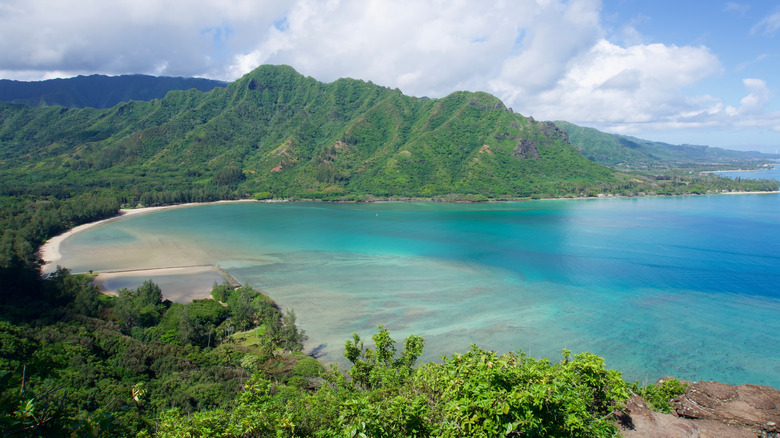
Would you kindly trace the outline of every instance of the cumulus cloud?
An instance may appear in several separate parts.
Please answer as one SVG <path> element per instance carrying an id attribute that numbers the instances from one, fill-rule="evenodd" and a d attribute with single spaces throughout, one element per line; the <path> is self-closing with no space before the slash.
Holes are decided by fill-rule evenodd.
<path id="1" fill-rule="evenodd" d="M 736 112 L 743 114 L 753 114 L 761 112 L 769 101 L 772 93 L 767 87 L 765 81 L 759 79 L 747 78 L 743 80 L 744 87 L 749 91 L 749 94 L 740 100 L 740 108 Z"/>
<path id="2" fill-rule="evenodd" d="M 775 93 L 769 88 L 764 80 L 752 78 L 746 78 L 741 81 L 747 93 L 740 101 L 737 107 L 729 105 L 725 106 L 720 100 L 710 96 L 702 96 L 698 98 L 685 98 L 691 111 L 679 111 L 665 116 L 657 115 L 639 123 L 630 120 L 608 122 L 601 125 L 605 130 L 616 133 L 627 134 L 633 134 L 640 131 L 694 128 L 723 129 L 759 129 L 780 132 L 780 111 L 767 111 L 768 106 Z"/>
<path id="3" fill-rule="evenodd" d="M 725 110 L 725 114 L 729 117 L 731 125 L 738 127 L 759 127 L 768 128 L 776 131 L 780 131 L 780 111 L 774 111 L 766 112 L 765 108 L 775 93 L 768 88 L 764 80 L 749 78 L 743 79 L 743 84 L 748 94 L 740 100 L 740 104 L 738 108 L 729 105 Z"/>
<path id="4" fill-rule="evenodd" d="M 371 0 L 350 0 L 325 2 L 302 0 L 287 12 L 285 29 L 270 28 L 268 39 L 259 42 L 254 50 L 236 57 L 229 75 L 236 76 L 246 72 L 248 67 L 265 63 L 290 64 L 303 73 L 328 81 L 341 77 L 368 79 L 380 84 L 400 88 L 410 94 L 440 96 L 456 89 L 476 85 L 495 73 L 505 55 L 511 52 L 520 31 L 541 8 L 535 1 L 498 2 L 490 7 L 472 2 L 419 1 L 413 0 L 390 2 Z"/>
<path id="5" fill-rule="evenodd" d="M 542 118 L 559 118 L 588 124 L 625 123 L 645 123 L 653 120 L 678 118 L 684 115 L 710 111 L 712 106 L 718 103 L 708 96 L 686 97 L 681 89 L 722 69 L 719 60 L 704 47 L 681 47 L 656 44 L 621 47 L 602 39 L 588 50 L 580 54 L 570 62 L 565 76 L 552 88 L 536 95 L 523 105 Z"/>
<path id="6" fill-rule="evenodd" d="M 161 2 L 154 0 L 120 0 L 108 2 L 99 0 L 80 0 L 69 2 L 54 0 L 5 0 L 0 6 L 0 26 L 3 30 L 0 40 L 0 71 L 28 73 L 40 70 L 42 76 L 51 71 L 69 72 L 70 74 L 99 72 L 108 74 L 139 73 L 174 75 L 203 75 L 218 68 L 226 51 L 244 50 L 246 43 L 263 37 L 257 26 L 263 30 L 284 12 L 286 5 L 284 1 L 251 2 L 242 0 L 220 2 L 215 0 L 194 2 L 178 0 Z"/>
<path id="7" fill-rule="evenodd" d="M 517 111 L 541 119 L 562 119 L 627 132 L 641 127 L 706 126 L 718 123 L 737 125 L 742 120 L 771 124 L 772 117 L 762 113 L 771 107 L 772 93 L 767 84 L 757 79 L 745 79 L 746 97 L 728 106 L 717 96 L 690 93 L 698 82 L 725 71 L 709 48 L 648 43 L 635 26 L 646 19 L 641 15 L 613 32 L 604 31 L 601 0 L 493 0 L 487 4 L 482 2 L 431 0 L 173 0 L 73 0 L 5 0 L 0 3 L 0 75 L 28 80 L 96 73 L 198 76 L 233 80 L 264 63 L 289 64 L 302 73 L 323 81 L 352 77 L 399 89 L 410 95 L 440 97 L 456 90 L 482 90 L 494 93 Z M 752 32 L 771 36 L 780 26 L 780 13 L 765 17 Z M 744 13 L 747 4 L 728 2 L 723 10 Z"/>

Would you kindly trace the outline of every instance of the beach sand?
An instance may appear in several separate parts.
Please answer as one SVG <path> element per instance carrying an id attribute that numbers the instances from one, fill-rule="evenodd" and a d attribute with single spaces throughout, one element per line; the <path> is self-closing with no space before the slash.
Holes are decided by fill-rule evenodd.
<path id="1" fill-rule="evenodd" d="M 732 192 L 722 192 L 719 194 L 729 195 L 750 194 L 754 195 L 757 194 L 776 194 L 780 193 L 780 192 L 776 191 L 734 191 Z"/>
<path id="2" fill-rule="evenodd" d="M 217 266 L 201 263 L 202 257 L 192 248 L 166 248 L 151 258 L 147 250 L 123 255 L 133 260 L 135 257 L 139 269 L 132 269 L 100 272 L 96 270 L 97 275 L 94 282 L 105 293 L 113 293 L 122 288 L 134 289 L 150 278 L 162 289 L 164 297 L 174 302 L 186 303 L 195 299 L 210 298 L 210 293 L 214 283 L 222 283 L 226 278 Z M 39 248 L 39 254 L 44 263 L 42 273 L 51 273 L 55 271 L 61 258 L 60 245 L 69 237 L 105 223 L 129 216 L 149 213 L 165 209 L 180 208 L 213 203 L 190 203 L 170 206 L 150 207 L 120 210 L 119 215 L 106 219 L 78 226 L 50 239 Z M 175 266 L 167 265 L 178 256 L 182 263 Z M 242 200 L 238 201 L 218 201 L 214 203 L 247 202 L 258 202 L 253 200 Z M 184 257 L 176 252 L 186 251 L 188 256 Z M 131 261 L 128 268 L 135 267 Z"/>
<path id="3" fill-rule="evenodd" d="M 221 283 L 224 279 L 217 267 L 210 265 L 202 265 L 198 266 L 188 266 L 151 269 L 145 269 L 126 271 L 99 272 L 93 282 L 105 293 L 114 294 L 121 288 L 135 289 L 145 281 L 150 279 L 162 289 L 165 298 L 177 303 L 187 303 L 197 299 L 209 298 L 214 282 Z"/>
<path id="4" fill-rule="evenodd" d="M 147 213 L 163 209 L 177 207 L 179 206 L 163 206 L 161 207 L 149 207 L 134 209 L 124 209 L 120 210 L 119 215 L 106 219 L 77 226 L 59 235 L 53 237 L 46 241 L 39 249 L 39 254 L 44 263 L 42 268 L 42 272 L 47 273 L 55 272 L 56 264 L 61 258 L 59 249 L 62 242 L 69 237 L 99 225 L 105 223 L 129 216 Z"/>
<path id="5" fill-rule="evenodd" d="M 77 226 L 59 235 L 53 237 L 46 241 L 39 249 L 39 254 L 44 263 L 42 270 L 43 273 L 50 273 L 55 271 L 57 262 L 62 258 L 59 249 L 62 242 L 69 237 L 73 235 L 84 231 L 107 222 L 117 220 L 124 217 L 143 214 L 166 209 L 179 208 L 201 205 L 240 202 L 259 202 L 254 200 L 230 200 L 228 201 L 218 201 L 211 203 L 191 203 L 165 206 L 151 207 L 147 207 L 132 209 L 121 209 L 119 215 L 106 219 Z"/>

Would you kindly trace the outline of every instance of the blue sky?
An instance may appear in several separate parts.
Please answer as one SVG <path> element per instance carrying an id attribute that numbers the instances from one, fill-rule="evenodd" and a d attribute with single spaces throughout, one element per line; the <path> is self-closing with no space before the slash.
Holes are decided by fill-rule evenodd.
<path id="1" fill-rule="evenodd" d="M 740 83 L 742 77 L 759 77 L 769 80 L 773 79 L 780 66 L 780 35 L 777 28 L 780 24 L 780 17 L 774 17 L 774 26 L 761 22 L 775 14 L 780 14 L 780 3 L 764 2 L 750 2 L 652 1 L 618 0 L 604 2 L 603 16 L 607 25 L 614 23 L 616 27 L 612 36 L 618 42 L 621 37 L 621 28 L 627 24 L 640 36 L 638 41 L 623 41 L 623 43 L 649 43 L 656 42 L 668 45 L 708 47 L 723 65 L 723 72 L 700 82 L 692 90 L 699 93 L 707 93 L 709 89 L 720 87 L 722 96 L 736 103 L 745 95 L 740 87 L 734 87 L 733 82 Z M 779 108 L 776 101 L 774 108 Z"/>
<path id="2" fill-rule="evenodd" d="M 475 2 L 431 0 L 111 0 L 0 0 L 0 79 L 35 80 L 98 73 L 114 75 L 136 73 L 173 76 L 192 76 L 234 80 L 263 63 L 291 65 L 300 72 L 326 82 L 345 76 L 370 81 L 417 96 L 441 97 L 457 90 L 488 91 L 518 112 L 543 120 L 567 120 L 577 124 L 653 140 L 774 152 L 780 145 L 780 1 L 501 0 Z"/>
<path id="3" fill-rule="evenodd" d="M 767 98 L 761 111 L 769 115 L 780 111 L 780 100 L 778 93 L 780 86 L 780 2 L 764 1 L 723 2 L 713 1 L 676 1 L 660 0 L 652 1 L 617 0 L 603 2 L 602 16 L 608 39 L 624 45 L 660 43 L 669 46 L 687 46 L 707 48 L 721 64 L 720 69 L 684 88 L 680 92 L 693 96 L 712 96 L 720 100 L 724 105 L 739 108 L 741 100 L 751 93 L 743 82 L 747 79 L 757 79 L 765 82 Z M 715 125 L 702 130 L 693 127 L 641 132 L 647 137 L 675 143 L 694 143 L 711 144 L 725 147 L 762 149 L 773 152 L 780 146 L 778 115 L 774 114 L 773 121 L 757 127 L 737 129 L 731 124 Z"/>

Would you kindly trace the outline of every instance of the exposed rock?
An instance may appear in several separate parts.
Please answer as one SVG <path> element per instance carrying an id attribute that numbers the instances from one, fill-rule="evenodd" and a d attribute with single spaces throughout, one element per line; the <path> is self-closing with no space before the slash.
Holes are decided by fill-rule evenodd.
<path id="1" fill-rule="evenodd" d="M 759 431 L 765 431 L 779 436 L 777 426 L 780 421 L 780 391 L 771 387 L 759 385 L 741 385 L 735 386 L 717 382 L 699 382 L 690 384 L 685 393 L 673 401 L 674 411 L 678 416 L 694 419 L 711 419 L 731 424 L 740 425 Z"/>
<path id="2" fill-rule="evenodd" d="M 479 153 L 486 153 L 490 155 L 493 155 L 493 153 L 489 145 L 488 144 L 484 144 L 479 151 Z"/>
<path id="3" fill-rule="evenodd" d="M 267 87 L 255 79 L 253 79 L 249 82 L 248 89 L 251 90 L 255 90 L 264 91 Z"/>
<path id="4" fill-rule="evenodd" d="M 527 138 L 523 138 L 517 143 L 515 147 L 515 151 L 512 155 L 518 158 L 522 159 L 526 159 L 531 158 L 536 160 L 540 159 L 537 148 L 536 144 L 531 140 Z"/>
<path id="5" fill-rule="evenodd" d="M 548 138 L 553 139 L 561 139 L 568 143 L 569 139 L 567 132 L 561 129 L 556 125 L 552 122 L 545 122 L 540 124 L 541 130 Z"/>
<path id="6" fill-rule="evenodd" d="M 780 438 L 780 391 L 767 386 L 749 385 L 734 386 L 716 382 L 698 382 L 689 384 L 685 394 L 672 401 L 674 408 L 671 414 L 664 414 L 650 410 L 641 397 L 635 396 L 628 400 L 623 410 L 615 414 L 622 435 L 627 438 L 636 437 L 689 437 Z"/>
<path id="7" fill-rule="evenodd" d="M 484 104 L 478 101 L 472 99 L 468 101 L 468 105 L 474 107 L 484 110 L 493 109 L 497 109 L 504 110 L 505 108 L 504 104 L 500 100 L 491 105 L 489 104 Z"/>

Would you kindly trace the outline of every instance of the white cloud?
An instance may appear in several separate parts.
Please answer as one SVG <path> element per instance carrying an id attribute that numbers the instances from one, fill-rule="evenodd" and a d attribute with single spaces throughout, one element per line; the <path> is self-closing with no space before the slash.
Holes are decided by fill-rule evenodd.
<path id="1" fill-rule="evenodd" d="M 773 36 L 776 31 L 780 28 L 780 11 L 776 11 L 763 19 L 752 28 L 751 31 L 754 34 L 762 34 L 768 36 Z"/>
<path id="2" fill-rule="evenodd" d="M 764 80 L 748 78 L 743 80 L 743 84 L 750 93 L 740 101 L 739 113 L 743 114 L 747 113 L 751 114 L 760 113 L 769 101 L 771 97 L 772 93 L 767 87 Z"/>
<path id="3" fill-rule="evenodd" d="M 635 26 L 648 18 L 639 14 L 629 23 L 616 23 L 618 32 L 608 32 L 603 25 L 601 0 L 494 0 L 486 2 L 431 0 L 168 0 L 72 0 L 2 0 L 0 8 L 0 76 L 28 80 L 96 73 L 138 73 L 208 77 L 233 80 L 264 63 L 284 64 L 324 82 L 347 76 L 399 88 L 409 95 L 439 97 L 456 90 L 482 90 L 494 93 L 517 111 L 541 119 L 562 119 L 629 132 L 645 126 L 665 127 L 758 124 L 773 126 L 773 113 L 765 114 L 773 96 L 767 84 L 756 79 L 745 80 L 746 97 L 728 105 L 715 95 L 691 93 L 698 83 L 725 71 L 709 48 L 648 43 Z M 771 35 L 780 27 L 780 13 L 766 17 L 752 29 L 756 33 Z M 748 5 L 730 1 L 723 10 L 743 13 Z"/>
<path id="4" fill-rule="evenodd" d="M 541 8 L 535 1 L 497 2 L 489 7 L 474 2 L 413 1 L 388 2 L 372 0 L 350 0 L 323 2 L 302 0 L 290 9 L 286 18 L 288 25 L 286 30 L 271 29 L 267 38 L 258 42 L 255 49 L 237 56 L 229 74 L 234 77 L 261 63 L 290 64 L 303 73 L 327 81 L 343 77 L 355 77 L 392 87 L 399 87 L 409 94 L 439 96 L 480 83 L 500 68 L 503 57 L 512 52 L 518 33 Z"/>
<path id="5" fill-rule="evenodd" d="M 759 127 L 768 128 L 776 131 L 780 131 L 780 111 L 766 112 L 765 109 L 775 93 L 767 87 L 765 80 L 750 78 L 743 79 L 743 84 L 748 94 L 740 100 L 740 104 L 738 108 L 729 105 L 725 110 L 725 114 L 729 117 L 730 124 L 737 127 Z"/>
<path id="6" fill-rule="evenodd" d="M 285 1 L 255 3 L 242 0 L 219 2 L 213 0 L 201 1 L 196 4 L 190 1 L 120 0 L 107 2 L 100 0 L 78 0 L 66 2 L 57 0 L 5 0 L 0 7 L 0 70 L 25 72 L 39 70 L 44 77 L 47 71 L 82 72 L 98 72 L 111 74 L 138 73 L 177 75 L 203 75 L 217 68 L 223 50 L 241 50 L 246 41 L 256 40 L 262 37 L 256 25 L 270 24 L 285 12 Z M 215 40 L 209 29 L 221 29 L 220 35 L 233 34 L 234 38 Z"/>
<path id="7" fill-rule="evenodd" d="M 715 104 L 714 99 L 707 97 L 687 97 L 681 92 L 684 88 L 721 69 L 718 59 L 705 48 L 668 46 L 660 44 L 636 45 L 624 48 L 601 39 L 596 45 L 572 59 L 564 77 L 552 88 L 535 96 L 520 106 L 521 112 L 529 111 L 544 119 L 556 118 L 585 123 L 643 123 L 653 120 L 679 117 L 683 114 L 698 113 Z"/>
<path id="8" fill-rule="evenodd" d="M 736 12 L 742 15 L 744 15 L 751 9 L 749 4 L 733 2 L 727 2 L 724 8 L 724 12 Z"/>
<path id="9" fill-rule="evenodd" d="M 741 99 L 738 108 L 730 105 L 724 107 L 723 103 L 716 99 L 709 96 L 704 96 L 693 103 L 692 107 L 700 109 L 680 113 L 666 117 L 654 117 L 643 123 L 628 123 L 615 121 L 601 125 L 606 131 L 625 134 L 634 134 L 641 131 L 657 131 L 673 129 L 699 128 L 714 129 L 744 130 L 749 129 L 768 130 L 780 132 L 780 111 L 765 111 L 775 93 L 768 88 L 765 80 L 746 78 L 741 82 L 748 93 Z"/>
<path id="10" fill-rule="evenodd" d="M 497 77 L 489 81 L 490 91 L 497 93 L 510 104 L 524 101 L 531 96 L 549 89 L 553 86 L 565 75 L 569 62 L 580 53 L 587 50 L 601 38 L 602 32 L 599 21 L 599 2 L 581 1 L 565 4 L 553 4 L 552 7 L 540 8 L 529 22 L 525 23 L 524 35 L 518 49 L 504 60 Z"/>

